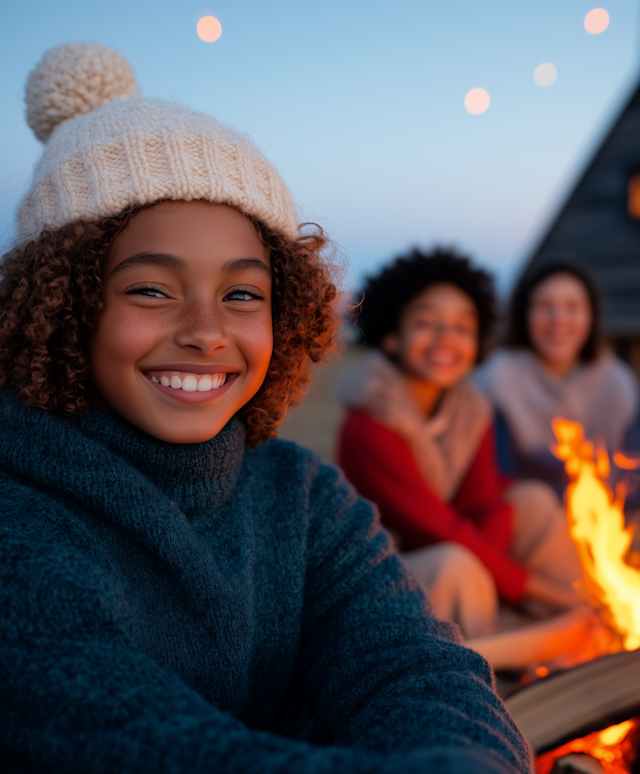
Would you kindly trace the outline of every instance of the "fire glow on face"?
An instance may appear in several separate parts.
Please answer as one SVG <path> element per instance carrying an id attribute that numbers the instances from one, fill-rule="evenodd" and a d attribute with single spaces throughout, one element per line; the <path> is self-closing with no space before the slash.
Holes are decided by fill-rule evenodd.
<path id="1" fill-rule="evenodd" d="M 565 462 L 565 468 L 571 480 L 566 496 L 569 533 L 577 547 L 584 572 L 585 586 L 594 605 L 599 608 L 606 622 L 620 635 L 624 649 L 634 650 L 640 647 L 640 570 L 636 561 L 639 557 L 630 550 L 634 529 L 626 526 L 623 512 L 625 491 L 623 486 L 618 486 L 615 495 L 605 482 L 609 474 L 609 458 L 605 449 L 596 447 L 584 438 L 584 430 L 580 424 L 559 418 L 551 423 L 558 443 L 553 449 L 554 454 Z"/>

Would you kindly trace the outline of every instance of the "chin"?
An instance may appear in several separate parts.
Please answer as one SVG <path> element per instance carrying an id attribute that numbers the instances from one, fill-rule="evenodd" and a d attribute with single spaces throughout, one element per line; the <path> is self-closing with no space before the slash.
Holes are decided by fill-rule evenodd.
<path id="1" fill-rule="evenodd" d="M 212 439 L 220 432 L 226 423 L 225 422 L 213 427 L 199 428 L 171 427 L 164 427 L 142 428 L 148 434 L 158 439 L 169 443 L 180 444 L 188 444 L 203 443 Z"/>
<path id="2" fill-rule="evenodd" d="M 564 364 L 573 361 L 575 358 L 574 349 L 570 350 L 550 350 L 546 353 L 543 353 L 543 357 L 549 362 L 555 364 Z"/>
<path id="3" fill-rule="evenodd" d="M 464 378 L 467 372 L 461 373 L 457 370 L 453 373 L 447 369 L 445 372 L 439 371 L 431 371 L 422 375 L 422 378 L 440 389 L 447 389 L 452 387 Z"/>
<path id="4" fill-rule="evenodd" d="M 181 444 L 191 444 L 209 441 L 219 433 L 233 415 L 217 417 L 208 416 L 208 421 L 203 421 L 203 417 L 167 416 L 158 416 L 153 414 L 144 416 L 137 415 L 133 416 L 131 412 L 118 412 L 125 419 L 140 430 L 157 439 L 168 443 Z"/>

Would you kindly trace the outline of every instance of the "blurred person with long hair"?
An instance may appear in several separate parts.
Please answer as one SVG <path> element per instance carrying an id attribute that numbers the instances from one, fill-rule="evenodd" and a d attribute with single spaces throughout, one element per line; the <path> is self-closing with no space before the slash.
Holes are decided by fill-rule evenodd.
<path id="1" fill-rule="evenodd" d="M 608 349 L 603 342 L 600 293 L 592 277 L 580 266 L 568 260 L 555 260 L 524 274 L 516 285 L 509 304 L 505 347 L 497 350 L 479 370 L 475 381 L 496 410 L 498 458 L 503 472 L 517 476 L 545 480 L 561 494 L 568 483 L 563 464 L 551 451 L 554 440 L 551 423 L 554 418 L 559 417 L 581 423 L 587 437 L 603 444 L 612 452 L 625 447 L 638 411 L 637 383 L 631 369 Z"/>

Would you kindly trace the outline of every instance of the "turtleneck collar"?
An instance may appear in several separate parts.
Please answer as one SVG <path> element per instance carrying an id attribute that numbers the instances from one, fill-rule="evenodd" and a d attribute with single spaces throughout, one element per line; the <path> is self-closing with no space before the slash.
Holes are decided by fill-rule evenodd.
<path id="1" fill-rule="evenodd" d="M 82 434 L 96 440 L 140 471 L 189 517 L 202 510 L 214 508 L 223 503 L 234 489 L 242 462 L 245 432 L 241 421 L 234 416 L 215 437 L 206 442 L 190 444 L 175 444 L 159 440 L 145 433 L 121 418 L 94 407 L 87 415 L 72 422 Z"/>
<path id="2" fill-rule="evenodd" d="M 190 518 L 200 512 L 218 507 L 229 497 L 235 488 L 242 464 L 245 434 L 241 421 L 235 417 L 210 441 L 194 444 L 173 444 L 153 438 L 118 416 L 93 407 L 86 416 L 63 421 L 43 410 L 27 406 L 18 399 L 12 387 L 6 384 L 0 390 L 0 465 L 38 481 L 45 486 L 71 492 L 77 497 L 95 503 L 108 495 L 106 490 L 139 499 L 139 507 L 145 507 L 146 497 L 141 491 L 125 493 L 128 486 L 139 489 L 139 474 L 144 477 L 174 505 Z M 126 466 L 131 470 L 132 476 L 125 475 Z M 120 473 L 118 459 L 125 464 Z"/>

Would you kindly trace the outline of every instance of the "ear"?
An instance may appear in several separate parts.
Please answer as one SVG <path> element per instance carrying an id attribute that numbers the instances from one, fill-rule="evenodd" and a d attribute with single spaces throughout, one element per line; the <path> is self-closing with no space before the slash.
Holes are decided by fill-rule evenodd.
<path id="1" fill-rule="evenodd" d="M 398 356 L 400 349 L 400 341 L 397 333 L 389 333 L 384 336 L 381 342 L 381 348 L 384 353 L 390 356 Z"/>

